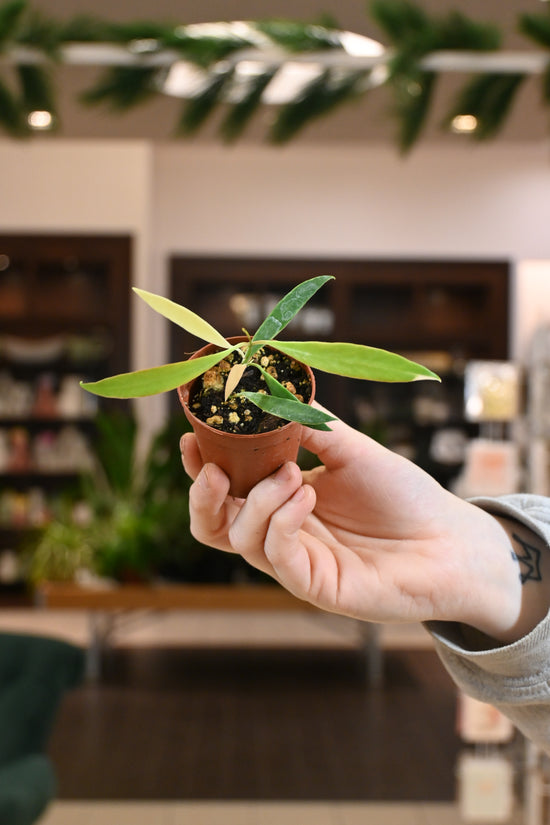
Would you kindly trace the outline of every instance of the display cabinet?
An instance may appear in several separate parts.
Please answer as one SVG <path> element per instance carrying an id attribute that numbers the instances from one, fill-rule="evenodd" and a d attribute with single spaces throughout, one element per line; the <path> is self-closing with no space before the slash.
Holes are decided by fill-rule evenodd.
<path id="1" fill-rule="evenodd" d="M 282 333 L 285 338 L 349 341 L 399 352 L 425 364 L 441 375 L 442 383 L 424 382 L 408 385 L 363 383 L 316 372 L 318 400 L 350 423 L 410 457 L 448 487 L 460 471 L 465 444 L 476 432 L 476 426 L 465 420 L 463 409 L 463 369 L 470 359 L 504 359 L 508 357 L 509 298 L 509 265 L 502 261 L 443 260 L 439 261 L 245 258 L 172 257 L 170 264 L 170 297 L 202 315 L 225 335 L 239 334 L 244 327 L 251 333 L 279 298 L 301 280 L 317 275 L 335 275 Z M 180 360 L 197 347 L 197 340 L 171 324 L 170 360 Z"/>
<path id="2" fill-rule="evenodd" d="M 2 235 L 0 243 L 0 592 L 9 590 L 9 583 L 18 581 L 13 556 L 29 530 L 38 529 L 48 521 L 57 498 L 73 484 L 92 459 L 90 446 L 93 435 L 97 400 L 81 390 L 78 382 L 129 369 L 129 287 L 131 263 L 131 240 L 128 236 Z"/>

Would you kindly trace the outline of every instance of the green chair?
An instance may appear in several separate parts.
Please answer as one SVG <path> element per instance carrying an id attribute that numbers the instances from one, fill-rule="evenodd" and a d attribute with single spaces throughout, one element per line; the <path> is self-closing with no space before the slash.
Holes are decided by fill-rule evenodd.
<path id="1" fill-rule="evenodd" d="M 85 657 L 82 649 L 62 640 L 23 634 L 0 633 L 0 825 L 31 825 L 40 817 L 56 794 L 56 781 L 54 769 L 46 752 L 47 743 L 63 693 L 76 686 L 83 680 Z"/>

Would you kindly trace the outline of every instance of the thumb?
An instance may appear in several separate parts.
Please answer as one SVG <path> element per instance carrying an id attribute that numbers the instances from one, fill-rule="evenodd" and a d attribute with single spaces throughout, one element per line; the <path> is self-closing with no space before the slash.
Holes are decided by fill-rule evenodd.
<path id="1" fill-rule="evenodd" d="M 302 428 L 301 445 L 307 450 L 315 454 L 327 468 L 334 469 L 346 465 L 358 458 L 358 452 L 364 449 L 371 443 L 370 439 L 345 423 L 340 418 L 328 423 L 330 431 L 316 430 L 305 426 Z M 314 406 L 330 414 L 330 412 L 314 401 Z"/>

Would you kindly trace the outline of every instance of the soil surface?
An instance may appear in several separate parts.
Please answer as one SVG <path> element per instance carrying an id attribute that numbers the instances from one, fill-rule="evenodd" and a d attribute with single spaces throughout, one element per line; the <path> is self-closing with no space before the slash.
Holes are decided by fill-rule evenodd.
<path id="1" fill-rule="evenodd" d="M 239 355 L 232 354 L 209 370 L 196 383 L 189 401 L 190 409 L 196 417 L 213 427 L 230 433 L 247 434 L 269 431 L 285 425 L 287 421 L 264 412 L 248 400 L 237 395 L 241 391 L 263 392 L 270 395 L 264 376 L 254 365 L 247 367 L 236 389 L 226 402 L 224 398 L 225 383 L 231 367 L 240 361 Z M 311 380 L 301 364 L 285 355 L 265 346 L 253 358 L 253 362 L 260 362 L 262 366 L 301 401 L 307 402 L 311 395 Z"/>

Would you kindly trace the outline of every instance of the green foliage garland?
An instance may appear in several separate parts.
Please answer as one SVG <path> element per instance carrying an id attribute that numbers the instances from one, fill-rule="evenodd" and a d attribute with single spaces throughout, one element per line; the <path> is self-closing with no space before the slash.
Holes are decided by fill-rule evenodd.
<path id="1" fill-rule="evenodd" d="M 0 5 L 0 127 L 11 136 L 20 138 L 33 133 L 27 118 L 32 111 L 45 110 L 53 114 L 55 127 L 61 128 L 56 105 L 55 68 L 69 59 L 68 47 L 79 44 L 120 46 L 122 59 L 101 68 L 95 84 L 80 95 L 82 104 L 108 106 L 115 112 L 124 112 L 160 94 L 170 65 L 182 59 L 204 71 L 204 82 L 194 96 L 185 101 L 174 132 L 182 136 L 195 134 L 218 108 L 225 111 L 219 130 L 222 140 L 229 142 L 239 138 L 262 103 L 264 93 L 286 59 L 326 52 L 344 56 L 341 34 L 332 20 L 314 24 L 288 20 L 251 21 L 247 28 L 198 26 L 150 21 L 109 23 L 90 15 L 59 22 L 30 8 L 26 0 L 8 0 Z M 501 35 L 495 24 L 474 22 L 455 10 L 442 16 L 431 15 L 408 0 L 373 0 L 369 12 L 391 45 L 386 84 L 392 89 L 395 115 L 399 125 L 398 144 L 405 153 L 419 140 L 431 106 L 439 70 L 425 66 L 430 55 L 447 51 L 488 53 L 501 49 Z M 267 139 L 275 143 L 286 143 L 316 118 L 327 115 L 338 106 L 368 94 L 373 68 L 356 65 L 348 58 L 342 62 L 332 61 L 291 101 L 276 108 Z M 479 139 L 494 137 L 502 127 L 527 74 L 522 72 L 478 73 L 469 80 L 450 107 L 442 125 L 445 129 L 456 114 L 474 114 L 479 124 L 472 137 Z M 550 49 L 550 12 L 520 15 L 517 29 L 544 51 Z M 243 52 L 266 65 L 237 100 L 230 95 L 235 67 Z M 542 102 L 550 103 L 550 60 L 542 74 Z M 271 64 L 264 51 L 278 55 Z"/>

